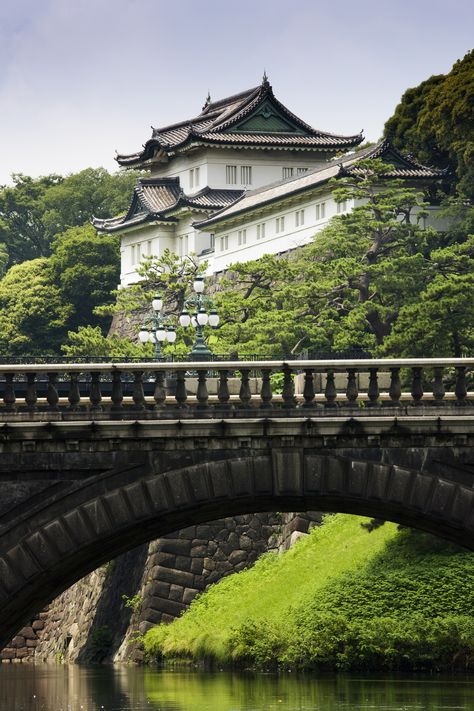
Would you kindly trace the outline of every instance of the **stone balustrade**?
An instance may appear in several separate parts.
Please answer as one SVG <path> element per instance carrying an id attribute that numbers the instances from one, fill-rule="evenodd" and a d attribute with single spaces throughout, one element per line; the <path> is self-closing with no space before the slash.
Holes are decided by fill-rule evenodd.
<path id="1" fill-rule="evenodd" d="M 4 364 L 0 366 L 0 421 L 16 420 L 72 419 L 76 420 L 177 418 L 188 417 L 275 417 L 292 414 L 315 416 L 328 416 L 336 409 L 353 413 L 364 409 L 364 416 L 384 408 L 399 408 L 433 406 L 442 408 L 467 406 L 474 394 L 468 391 L 473 378 L 474 358 L 443 358 L 439 359 L 389 359 L 297 361 L 247 361 L 166 363 L 162 362 L 62 364 Z"/>

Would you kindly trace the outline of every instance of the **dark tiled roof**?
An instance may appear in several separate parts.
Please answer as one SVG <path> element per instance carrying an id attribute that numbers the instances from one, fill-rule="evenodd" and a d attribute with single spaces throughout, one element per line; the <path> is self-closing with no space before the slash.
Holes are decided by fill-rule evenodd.
<path id="1" fill-rule="evenodd" d="M 194 223 L 196 227 L 200 229 L 220 222 L 263 206 L 315 188 L 326 183 L 332 178 L 344 175 L 361 173 L 361 169 L 356 166 L 363 159 L 379 158 L 394 166 L 385 173 L 386 178 L 412 178 L 433 181 L 446 177 L 446 172 L 430 168 L 417 163 L 410 158 L 401 154 L 392 146 L 387 139 L 378 144 L 345 156 L 322 167 L 320 166 L 301 175 L 271 184 L 246 193 L 229 207 L 219 211 L 206 220 Z"/>
<path id="2" fill-rule="evenodd" d="M 289 149 L 315 149 L 332 151 L 351 148 L 362 142 L 362 135 L 342 136 L 314 129 L 295 115 L 276 99 L 266 78 L 260 86 L 216 102 L 207 103 L 200 114 L 192 119 L 160 128 L 154 128 L 151 139 L 144 144 L 143 149 L 133 154 L 117 154 L 116 159 L 121 166 L 137 166 L 152 158 L 156 153 L 171 154 L 192 144 L 217 145 L 232 147 L 241 147 Z M 268 131 L 263 128 L 256 130 L 238 130 L 241 125 L 263 106 L 271 107 L 285 123 L 286 120 L 291 130 L 275 129 Z"/>
<path id="3" fill-rule="evenodd" d="M 223 190 L 206 187 L 198 192 L 191 195 L 185 195 L 180 186 L 178 178 L 141 179 L 138 180 L 130 207 L 127 213 L 121 216 L 103 220 L 94 217 L 93 223 L 97 230 L 104 232 L 114 232 L 148 222 L 175 222 L 176 219 L 173 214 L 178 209 L 187 207 L 208 212 L 222 209 L 228 207 L 243 194 L 241 190 Z"/>

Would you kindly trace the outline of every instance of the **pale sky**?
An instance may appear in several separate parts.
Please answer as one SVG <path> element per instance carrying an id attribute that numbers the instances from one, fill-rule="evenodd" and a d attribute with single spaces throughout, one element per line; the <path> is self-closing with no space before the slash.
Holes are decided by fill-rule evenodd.
<path id="1" fill-rule="evenodd" d="M 277 97 L 295 113 L 316 128 L 349 135 L 364 129 L 366 138 L 376 141 L 405 89 L 437 73 L 444 73 L 473 46 L 474 4 L 471 0 L 344 0 L 126 0 L 0 0 L 0 184 L 6 184 L 14 171 L 36 176 L 55 172 L 66 174 L 91 166 L 115 170 L 114 152 L 135 152 L 151 135 L 150 125 L 160 126 L 198 114 L 209 90 L 215 100 L 258 85 L 265 68 Z"/>

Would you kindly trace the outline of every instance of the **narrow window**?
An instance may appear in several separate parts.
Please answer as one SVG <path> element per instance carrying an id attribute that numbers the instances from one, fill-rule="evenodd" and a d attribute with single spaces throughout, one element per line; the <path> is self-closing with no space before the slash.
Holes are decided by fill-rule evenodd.
<path id="1" fill-rule="evenodd" d="M 320 215 L 321 219 L 324 219 L 325 217 L 325 202 L 322 202 L 320 205 Z"/>
<path id="2" fill-rule="evenodd" d="M 251 185 L 252 183 L 252 167 L 250 166 L 241 166 L 241 183 L 244 185 Z"/>
<path id="3" fill-rule="evenodd" d="M 230 165 L 226 165 L 226 183 L 229 185 L 233 185 L 237 183 L 237 166 Z"/>
<path id="4" fill-rule="evenodd" d="M 238 231 L 238 246 L 240 246 L 246 244 L 246 229 L 244 229 Z"/>
<path id="5" fill-rule="evenodd" d="M 212 233 L 210 235 L 210 249 L 214 251 L 215 247 L 215 235 L 216 234 Z"/>
<path id="6" fill-rule="evenodd" d="M 297 170 L 297 175 L 300 175 L 305 173 L 310 169 L 307 167 L 299 167 L 295 170 Z"/>
<path id="7" fill-rule="evenodd" d="M 345 213 L 347 210 L 347 201 L 345 200 L 342 201 L 337 203 L 337 212 L 338 214 Z"/>
<path id="8" fill-rule="evenodd" d="M 282 217 L 276 218 L 276 232 L 279 233 L 284 231 L 285 219 L 283 215 Z"/>
<path id="9" fill-rule="evenodd" d="M 301 226 L 304 224 L 304 210 L 297 210 L 295 214 L 295 219 L 296 227 Z"/>
<path id="10" fill-rule="evenodd" d="M 189 179 L 190 184 L 190 188 L 191 190 L 194 186 L 194 169 L 190 169 L 190 181 Z"/>
<path id="11" fill-rule="evenodd" d="M 257 240 L 264 239 L 265 237 L 265 223 L 259 223 L 261 224 L 257 224 Z"/>
<path id="12" fill-rule="evenodd" d="M 220 250 L 223 251 L 227 250 L 228 248 L 228 235 L 227 235 L 220 238 Z"/>
<path id="13" fill-rule="evenodd" d="M 136 264 L 136 247 L 137 246 L 133 245 L 131 247 L 131 260 L 132 266 Z"/>
<path id="14" fill-rule="evenodd" d="M 293 167 L 283 167 L 282 170 L 282 178 L 285 179 L 289 178 L 293 176 L 294 171 Z"/>
<path id="15" fill-rule="evenodd" d="M 315 209 L 315 218 L 317 221 L 320 220 L 320 210 L 321 206 L 320 204 L 316 204 Z"/>
<path id="16" fill-rule="evenodd" d="M 199 186 L 200 180 L 200 168 L 198 167 L 197 166 L 194 170 L 194 183 L 196 187 Z"/>

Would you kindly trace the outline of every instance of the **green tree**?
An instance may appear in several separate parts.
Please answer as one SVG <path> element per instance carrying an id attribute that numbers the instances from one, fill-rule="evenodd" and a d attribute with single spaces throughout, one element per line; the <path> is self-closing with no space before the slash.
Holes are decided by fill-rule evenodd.
<path id="1" fill-rule="evenodd" d="M 87 327 L 81 327 L 75 332 L 69 332 L 67 335 L 67 341 L 62 347 L 62 351 L 66 356 L 76 358 L 86 358 L 91 357 L 110 358 L 111 360 L 130 359 L 152 359 L 153 355 L 153 345 L 148 343 L 146 344 L 136 343 L 127 338 L 114 335 L 106 338 L 99 327 L 85 326 Z"/>
<path id="2" fill-rule="evenodd" d="M 290 258 L 266 257 L 256 262 L 233 266 L 237 277 L 234 291 L 217 295 L 223 318 L 219 338 L 226 348 L 236 343 L 240 352 L 270 353 L 290 356 L 307 347 L 318 350 L 337 351 L 359 348 L 375 351 L 391 331 L 403 306 L 415 302 L 433 274 L 428 254 L 438 238 L 434 230 L 422 228 L 418 221 L 424 214 L 423 195 L 399 181 L 382 179 L 388 166 L 380 160 L 359 162 L 358 171 L 337 180 L 337 187 L 334 193 L 337 200 L 356 200 L 356 207 L 348 214 L 333 218 L 327 228 L 318 234 L 313 242 Z"/>
<path id="3" fill-rule="evenodd" d="M 448 75 L 434 76 L 404 94 L 392 117 L 385 124 L 385 134 L 391 134 L 395 144 L 398 148 L 412 152 L 423 162 L 431 163 L 440 167 L 451 167 L 457 177 L 459 192 L 474 200 L 474 49 L 461 60 L 457 61 Z"/>
<path id="4" fill-rule="evenodd" d="M 51 254 L 51 242 L 55 235 L 71 227 L 82 225 L 90 220 L 93 215 L 104 218 L 109 217 L 127 208 L 136 178 L 136 173 L 122 173 L 111 175 L 102 168 L 95 169 L 90 168 L 66 177 L 51 175 L 35 179 L 21 174 L 13 175 L 13 186 L 0 187 L 0 244 L 4 244 L 9 252 L 9 265 Z"/>
<path id="5" fill-rule="evenodd" d="M 60 289 L 54 282 L 47 259 L 39 258 L 12 267 L 0 281 L 0 352 L 4 355 L 22 355 L 55 354 L 59 352 L 60 345 L 65 336 L 66 326 L 72 307 L 62 300 Z"/>
<path id="6" fill-rule="evenodd" d="M 59 287 L 63 302 L 71 306 L 69 325 L 72 330 L 82 326 L 104 324 L 104 318 L 94 314 L 94 308 L 113 303 L 114 298 L 111 292 L 115 289 L 120 277 L 120 256 L 118 238 L 112 235 L 98 235 L 92 224 L 71 228 L 55 237 L 52 244 L 52 254 L 49 260 L 49 265 L 55 282 Z"/>

